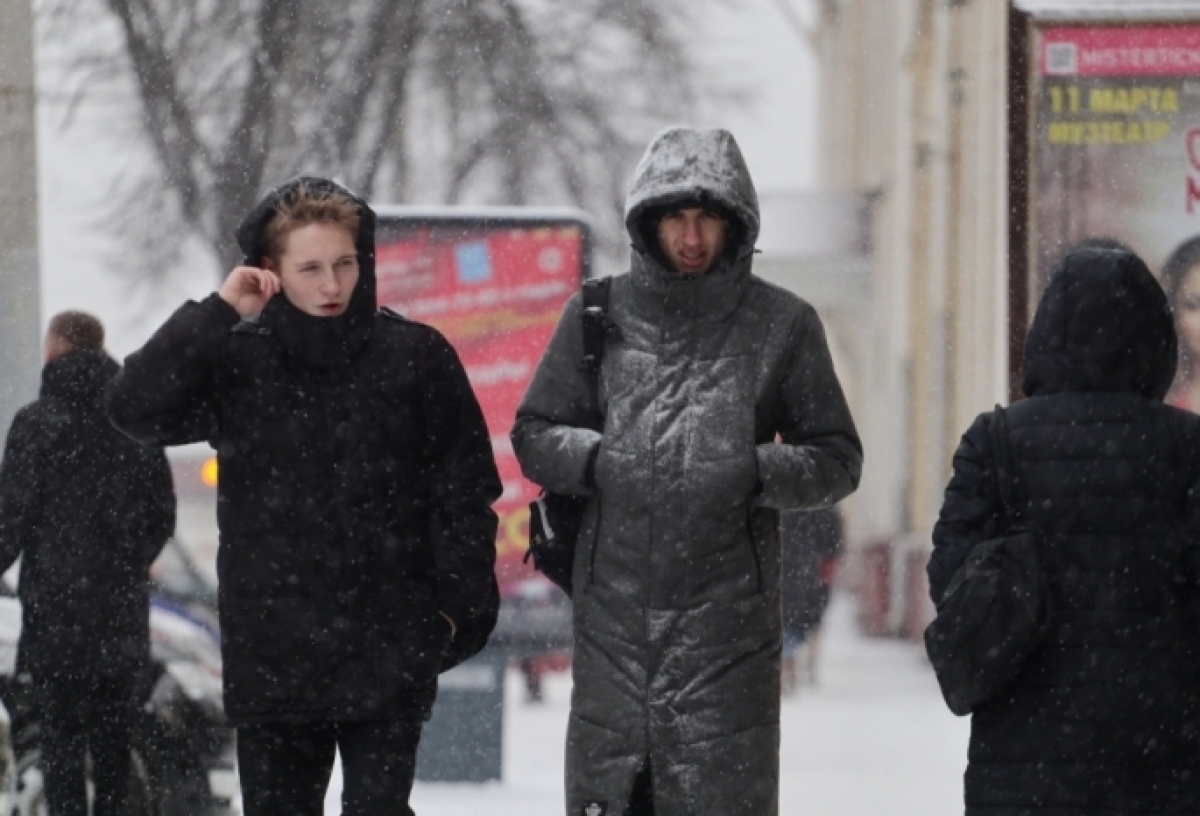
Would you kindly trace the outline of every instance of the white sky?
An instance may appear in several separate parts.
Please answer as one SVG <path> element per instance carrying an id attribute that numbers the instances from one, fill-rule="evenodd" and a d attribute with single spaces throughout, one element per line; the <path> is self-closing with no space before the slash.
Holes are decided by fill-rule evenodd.
<path id="1" fill-rule="evenodd" d="M 115 248 L 105 238 L 99 219 L 102 204 L 135 164 L 143 159 L 136 141 L 130 137 L 131 114 L 108 98 L 80 107 L 74 127 L 62 129 L 63 93 L 40 82 L 43 98 L 39 110 L 39 147 L 42 285 L 41 297 L 43 325 L 54 312 L 77 307 L 97 314 L 108 326 L 110 349 L 118 358 L 135 349 L 186 297 L 203 297 L 213 286 L 206 270 L 184 270 L 166 290 L 152 294 L 132 290 L 108 265 Z M 730 0 L 725 6 L 709 14 L 693 43 L 706 76 L 722 86 L 745 89 L 726 104 L 713 105 L 696 116 L 696 124 L 729 128 L 738 139 L 760 192 L 810 187 L 815 179 L 815 64 L 802 38 L 787 25 L 774 0 Z M 38 53 L 44 64 L 49 48 Z M 799 6 L 806 0 L 789 0 Z"/>

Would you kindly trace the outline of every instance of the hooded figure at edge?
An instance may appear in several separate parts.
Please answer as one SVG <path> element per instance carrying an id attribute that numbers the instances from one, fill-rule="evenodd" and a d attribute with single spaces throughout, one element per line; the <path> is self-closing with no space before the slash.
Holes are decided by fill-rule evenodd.
<path id="1" fill-rule="evenodd" d="M 275 189 L 249 214 L 237 234 L 246 262 L 232 271 L 217 294 L 182 306 L 142 349 L 131 355 L 107 391 L 110 417 L 122 430 L 147 443 L 174 445 L 206 440 L 216 447 L 220 473 L 218 493 L 220 608 L 226 713 L 238 729 L 239 766 L 247 816 L 320 816 L 335 752 L 339 748 L 344 768 L 343 814 L 408 814 L 417 743 L 436 694 L 438 674 L 482 649 L 495 623 L 499 599 L 494 573 L 496 517 L 489 506 L 502 492 L 484 419 L 456 353 L 438 331 L 376 307 L 374 215 L 366 203 L 325 178 L 300 178 Z"/>
<path id="2" fill-rule="evenodd" d="M 627 203 L 626 223 L 633 245 L 632 271 L 613 280 L 609 314 L 617 329 L 609 334 L 599 381 L 600 431 L 587 427 L 591 389 L 582 369 L 581 299 L 569 302 L 518 413 L 512 441 L 526 476 L 553 492 L 590 496 L 574 563 L 574 689 L 567 741 L 567 812 L 570 816 L 635 813 L 662 816 L 770 816 L 778 811 L 781 622 L 778 511 L 829 506 L 853 492 L 860 478 L 861 446 L 834 371 L 820 321 L 812 308 L 794 295 L 751 276 L 751 259 L 760 224 L 756 193 L 734 138 L 727 131 L 670 129 L 655 138 L 638 167 Z"/>
<path id="3" fill-rule="evenodd" d="M 1027 397 L 1006 410 L 1013 465 L 1026 520 L 1038 535 L 1051 608 L 1051 629 L 1010 687 L 973 710 L 965 793 L 968 816 L 996 816 L 1200 813 L 1200 702 L 1198 546 L 1200 518 L 1200 417 L 1162 403 L 1176 369 L 1177 341 L 1166 296 L 1143 262 L 1130 251 L 1086 248 L 1066 255 L 1039 304 L 1026 342 L 1024 384 Z M 988 414 L 981 415 L 965 434 L 956 453 L 928 567 L 931 595 L 936 603 L 974 546 L 1000 534 Z"/>

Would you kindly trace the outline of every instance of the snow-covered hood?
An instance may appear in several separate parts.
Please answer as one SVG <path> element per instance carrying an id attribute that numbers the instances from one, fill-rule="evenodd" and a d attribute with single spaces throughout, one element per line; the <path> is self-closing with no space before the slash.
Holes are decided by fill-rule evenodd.
<path id="1" fill-rule="evenodd" d="M 760 219 L 757 195 L 746 164 L 734 137 L 726 130 L 671 128 L 659 133 L 648 147 L 637 168 L 627 199 L 625 222 L 635 250 L 643 254 L 654 252 L 657 248 L 647 244 L 643 220 L 646 216 L 680 201 L 696 199 L 713 202 L 718 208 L 739 221 L 737 245 L 730 248 L 731 257 L 739 260 L 750 256 L 759 232 Z"/>

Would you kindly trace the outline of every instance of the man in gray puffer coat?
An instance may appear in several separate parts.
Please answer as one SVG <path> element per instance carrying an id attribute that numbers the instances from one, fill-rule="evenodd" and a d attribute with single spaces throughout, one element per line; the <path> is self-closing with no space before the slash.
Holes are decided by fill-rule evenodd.
<path id="1" fill-rule="evenodd" d="M 582 360 L 581 298 L 569 302 L 517 416 L 512 441 L 529 479 L 557 493 L 590 496 L 574 561 L 574 695 L 567 739 L 567 816 L 620 816 L 631 813 L 665 816 L 770 816 L 778 811 L 780 648 L 778 510 L 830 506 L 856 489 L 862 450 L 814 310 L 797 297 L 751 276 L 751 259 L 760 224 L 756 194 L 735 139 L 725 131 L 672 129 L 657 136 L 639 165 L 627 204 L 626 222 L 634 249 L 631 274 L 613 279 L 609 315 L 617 328 L 609 333 L 597 390 L 603 430 L 590 429 L 592 390 Z"/>

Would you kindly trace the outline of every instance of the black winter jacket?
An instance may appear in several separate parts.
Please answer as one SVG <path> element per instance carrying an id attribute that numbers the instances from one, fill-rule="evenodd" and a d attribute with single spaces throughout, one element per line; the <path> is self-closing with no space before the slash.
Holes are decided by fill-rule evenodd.
<path id="1" fill-rule="evenodd" d="M 1089 250 L 1070 254 L 1052 281 L 1038 309 L 1026 345 L 1025 398 L 1008 409 L 1010 445 L 1028 519 L 1040 534 L 1053 611 L 1052 630 L 1012 686 L 974 712 L 965 787 L 967 813 L 975 816 L 1200 813 L 1200 672 L 1196 661 L 1197 629 L 1188 608 L 1200 599 L 1195 567 L 1200 537 L 1200 419 L 1161 402 L 1175 372 L 1176 340 L 1165 296 L 1142 262 L 1128 252 Z M 998 533 L 987 415 L 982 415 L 963 437 L 934 537 L 935 550 L 928 568 L 932 596 L 936 602 L 972 547 Z"/>
<path id="2" fill-rule="evenodd" d="M 95 674 L 119 678 L 134 678 L 149 665 L 149 567 L 175 529 L 175 498 L 169 468 L 162 450 L 138 444 L 113 428 L 103 412 L 102 389 L 119 368 L 104 352 L 74 351 L 59 357 L 44 368 L 39 399 L 21 410 L 12 422 L 0 471 L 0 572 L 22 556 L 19 586 L 24 618 L 18 657 L 19 670 L 35 675 Z"/>
<path id="3" fill-rule="evenodd" d="M 489 507 L 501 492 L 488 432 L 462 365 L 446 340 L 432 328 L 375 309 L 374 213 L 359 201 L 362 222 L 357 242 L 361 275 L 346 314 L 335 318 L 308 317 L 277 295 L 256 320 L 244 321 L 217 295 L 185 305 L 135 354 L 109 390 L 109 411 L 120 428 L 140 439 L 170 445 L 208 439 L 217 450 L 219 470 L 218 520 L 222 539 L 218 559 L 226 711 L 235 723 L 369 719 L 432 704 L 437 674 L 481 649 L 494 625 L 499 599 L 494 574 L 496 517 Z M 247 259 L 262 259 L 262 233 L 279 199 L 298 179 L 273 192 L 249 217 L 238 235 Z M 443 612 L 454 620 L 459 631 L 452 643 Z M 333 184 L 324 180 L 307 179 L 313 187 Z"/>

